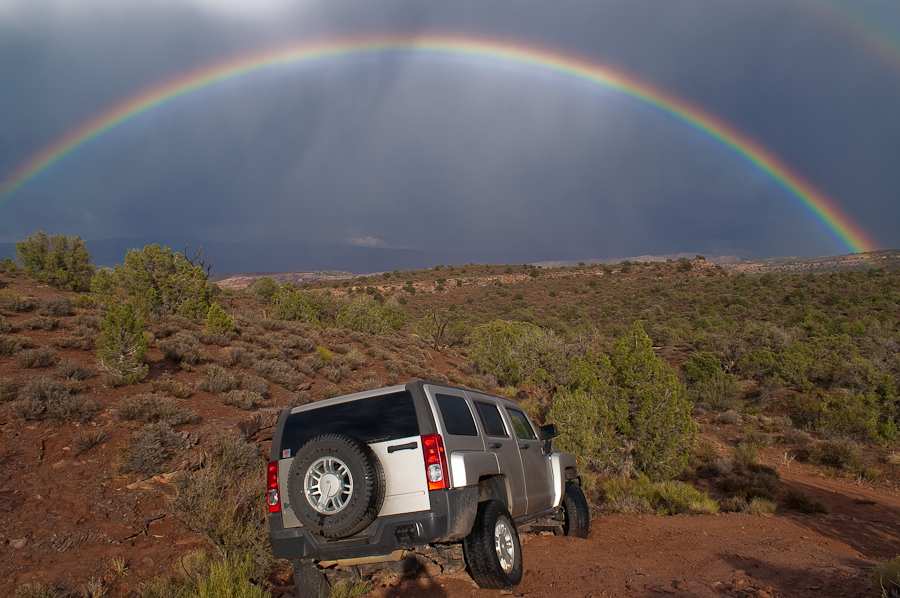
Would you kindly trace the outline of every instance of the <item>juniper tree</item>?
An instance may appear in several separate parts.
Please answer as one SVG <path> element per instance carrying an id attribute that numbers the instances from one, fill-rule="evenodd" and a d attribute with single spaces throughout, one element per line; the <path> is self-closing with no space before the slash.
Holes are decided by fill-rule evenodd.
<path id="1" fill-rule="evenodd" d="M 79 236 L 69 237 L 62 235 L 49 236 L 43 231 L 38 231 L 25 241 L 16 243 L 17 252 L 16 259 L 22 263 L 25 275 L 60 289 L 72 291 L 80 291 L 87 290 L 95 270 L 91 263 L 91 257 L 87 250 L 85 241 Z"/>
<path id="2" fill-rule="evenodd" d="M 98 358 L 105 369 L 120 373 L 127 384 L 135 383 L 146 377 L 149 368 L 144 362 L 148 344 L 143 335 L 143 320 L 135 317 L 134 309 L 130 302 L 119 306 L 112 306 L 101 324 L 101 334 L 96 342 Z"/>

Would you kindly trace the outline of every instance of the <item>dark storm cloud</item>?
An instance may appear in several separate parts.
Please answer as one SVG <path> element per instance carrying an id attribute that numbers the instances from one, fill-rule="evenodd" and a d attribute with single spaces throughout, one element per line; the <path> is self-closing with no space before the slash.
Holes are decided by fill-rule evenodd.
<path id="1" fill-rule="evenodd" d="M 55 165 L 0 206 L 0 241 L 20 240 L 37 229 L 96 238 L 174 236 L 207 240 L 328 242 L 370 249 L 433 252 L 467 261 L 517 262 L 695 251 L 752 257 L 842 252 L 843 245 L 773 179 L 721 144 L 675 118 L 612 91 L 529 70 L 475 61 L 416 56 L 358 57 L 253 75 L 190 95 L 129 121 Z M 122 1 L 0 0 L 0 178 L 65 132 L 129 96 L 176 75 L 235 56 L 299 41 L 360 33 L 444 31 L 515 40 L 579 54 L 626 71 L 690 101 L 752 136 L 837 201 L 886 247 L 898 247 L 900 131 L 900 47 L 893 65 L 835 26 L 835 13 L 806 0 L 630 2 L 331 2 L 187 0 Z M 842 6 L 883 17 L 881 24 L 900 30 L 900 6 L 866 1 Z"/>

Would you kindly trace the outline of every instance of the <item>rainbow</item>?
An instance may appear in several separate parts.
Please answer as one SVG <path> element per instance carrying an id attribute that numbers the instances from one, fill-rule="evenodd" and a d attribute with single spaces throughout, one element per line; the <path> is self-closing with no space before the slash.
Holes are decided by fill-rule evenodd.
<path id="1" fill-rule="evenodd" d="M 457 57 L 531 68 L 560 75 L 610 89 L 650 105 L 701 131 L 735 152 L 780 184 L 831 231 L 850 251 L 855 253 L 876 250 L 877 244 L 837 204 L 797 174 L 768 149 L 725 122 L 666 91 L 656 88 L 633 76 L 597 62 L 555 50 L 513 42 L 456 35 L 421 34 L 414 37 L 395 35 L 365 36 L 305 42 L 233 58 L 168 80 L 119 103 L 62 136 L 25 162 L 0 185 L 0 204 L 42 173 L 70 154 L 129 120 L 183 96 L 247 74 L 297 64 L 357 55 L 398 52 Z"/>

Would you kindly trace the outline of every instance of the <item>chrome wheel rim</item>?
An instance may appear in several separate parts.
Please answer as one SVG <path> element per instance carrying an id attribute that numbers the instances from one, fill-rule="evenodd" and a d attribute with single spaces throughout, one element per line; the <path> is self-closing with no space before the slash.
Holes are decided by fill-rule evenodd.
<path id="1" fill-rule="evenodd" d="M 340 511 L 346 506 L 353 491 L 353 478 L 348 466 L 341 460 L 335 457 L 322 457 L 310 465 L 305 475 L 304 484 L 304 489 L 307 501 L 317 512 L 326 515 L 331 515 Z"/>
<path id="2" fill-rule="evenodd" d="M 495 548 L 499 564 L 505 573 L 509 574 L 513 570 L 515 559 L 515 545 L 513 539 L 513 533 L 506 520 L 501 519 L 496 522 L 494 532 Z"/>

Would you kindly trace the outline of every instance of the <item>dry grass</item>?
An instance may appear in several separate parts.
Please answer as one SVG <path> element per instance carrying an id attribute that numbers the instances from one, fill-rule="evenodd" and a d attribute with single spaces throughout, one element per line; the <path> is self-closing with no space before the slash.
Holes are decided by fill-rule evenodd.
<path id="1" fill-rule="evenodd" d="M 143 427 L 130 435 L 118 449 L 117 472 L 121 474 L 136 473 L 134 474 L 151 475 L 161 473 L 166 463 L 172 456 L 180 445 L 178 436 L 166 422 L 157 422 Z"/>
<path id="2" fill-rule="evenodd" d="M 56 363 L 57 355 L 55 350 L 50 347 L 39 347 L 31 349 L 23 349 L 16 354 L 17 361 L 21 367 L 29 369 L 42 368 L 51 366 Z"/>
<path id="3" fill-rule="evenodd" d="M 151 381 L 151 386 L 154 392 L 158 392 L 165 393 L 175 398 L 181 399 L 185 399 L 190 397 L 193 391 L 189 386 L 173 378 L 167 371 L 159 378 Z"/>
<path id="4" fill-rule="evenodd" d="M 248 390 L 232 390 L 222 394 L 218 397 L 224 405 L 236 407 L 243 410 L 252 410 L 257 408 L 264 403 L 264 398 L 261 394 Z"/>

